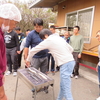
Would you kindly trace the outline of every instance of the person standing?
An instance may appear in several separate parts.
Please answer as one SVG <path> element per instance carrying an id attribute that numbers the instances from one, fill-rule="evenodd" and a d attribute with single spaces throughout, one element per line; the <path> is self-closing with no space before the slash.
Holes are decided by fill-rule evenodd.
<path id="1" fill-rule="evenodd" d="M 17 28 L 16 26 L 15 31 L 18 35 L 19 42 L 19 46 L 20 46 L 25 36 L 24 37 L 24 33 L 22 33 L 20 28 L 18 26 Z M 18 52 L 18 66 L 20 69 L 21 65 L 21 60 L 23 51 L 21 51 L 20 55 Z"/>
<path id="2" fill-rule="evenodd" d="M 26 44 L 26 40 L 27 36 L 30 32 L 30 29 L 27 29 L 26 32 L 26 36 L 21 43 L 20 48 L 20 52 L 24 50 Z"/>
<path id="3" fill-rule="evenodd" d="M 64 39 L 65 39 L 68 44 L 70 40 L 70 34 L 67 30 L 64 34 Z"/>
<path id="4" fill-rule="evenodd" d="M 16 52 L 19 54 L 24 50 L 26 44 L 26 40 L 27 36 L 30 32 L 30 29 L 27 29 L 26 32 L 26 36 L 23 40 L 20 46 L 20 51 Z M 31 48 L 30 46 L 29 51 Z M 25 68 L 27 68 L 26 65 Z"/>
<path id="5" fill-rule="evenodd" d="M 96 67 L 96 71 L 98 72 L 98 76 L 99 84 L 99 97 L 95 100 L 100 100 L 100 44 L 98 48 L 98 53 L 99 61 Z M 100 30 L 99 30 L 96 35 L 96 37 L 100 43 Z"/>
<path id="6" fill-rule="evenodd" d="M 6 70 L 6 53 L 5 49 L 4 36 L 4 32 L 8 31 L 9 30 L 13 30 L 11 29 L 15 28 L 16 24 L 21 20 L 21 16 L 20 12 L 17 7 L 13 4 L 7 3 L 8 4 L 4 4 L 0 6 L 0 100 L 7 100 L 7 97 L 6 97 L 3 85 L 4 83 L 3 78 L 4 80 L 4 74 Z"/>
<path id="7" fill-rule="evenodd" d="M 31 49 L 32 48 L 36 46 L 41 42 L 44 41 L 40 38 L 39 34 L 40 32 L 43 28 L 43 20 L 39 18 L 35 18 L 37 19 L 34 19 L 33 23 L 34 27 L 34 31 L 33 29 L 28 35 L 26 39 L 26 43 L 24 51 L 24 56 L 26 61 L 29 52 L 29 48 L 31 45 Z M 31 67 L 33 67 L 37 69 L 41 68 L 40 69 L 40 71 L 46 74 L 47 70 L 48 62 L 48 56 L 47 58 L 48 54 L 48 50 L 43 50 L 39 52 L 33 56 L 31 63 Z"/>
<path id="8" fill-rule="evenodd" d="M 73 56 L 75 60 L 76 63 L 72 74 L 71 77 L 74 77 L 75 75 L 76 80 L 78 78 L 79 74 L 79 61 L 81 57 L 81 55 L 83 48 L 83 36 L 79 34 L 80 28 L 79 26 L 75 26 L 73 30 L 73 34 L 74 33 L 70 38 L 70 42 L 69 43 L 73 48 L 74 49 Z"/>
<path id="9" fill-rule="evenodd" d="M 50 59 L 51 58 L 51 71 L 52 73 L 55 73 L 55 62 L 53 56 L 50 53 L 48 54 L 48 65 L 49 65 Z M 56 31 L 55 31 L 55 26 L 53 25 L 50 26 L 50 30 L 52 32 L 52 34 L 59 36 L 59 34 L 58 33 L 56 33 Z M 59 71 L 59 67 L 58 66 L 56 67 L 56 71 Z M 48 68 L 48 69 L 50 69 Z M 49 67 L 49 66 L 48 66 Z"/>
<path id="10" fill-rule="evenodd" d="M 7 62 L 8 70 L 6 74 L 6 75 L 10 75 L 12 72 L 12 67 L 14 69 L 13 76 L 16 76 L 17 75 L 18 63 L 17 57 L 17 53 L 19 50 L 19 43 L 18 36 L 14 30 L 7 30 L 9 31 L 5 32 L 5 36 L 6 50 Z"/>
<path id="11" fill-rule="evenodd" d="M 31 49 L 28 58 L 27 56 L 26 64 L 29 68 L 30 64 L 30 62 L 33 56 L 33 55 L 42 50 L 47 49 L 50 51 L 53 56 L 55 61 L 60 68 L 60 92 L 58 97 L 57 100 L 62 100 L 64 96 L 65 100 L 73 100 L 72 94 L 71 91 L 71 80 L 70 76 L 72 73 L 75 63 L 72 53 L 73 52 L 73 48 L 67 43 L 66 42 L 64 39 L 56 35 L 52 34 L 50 30 L 46 29 L 43 29 L 40 33 L 40 37 L 45 40 L 39 44 L 35 47 Z"/>

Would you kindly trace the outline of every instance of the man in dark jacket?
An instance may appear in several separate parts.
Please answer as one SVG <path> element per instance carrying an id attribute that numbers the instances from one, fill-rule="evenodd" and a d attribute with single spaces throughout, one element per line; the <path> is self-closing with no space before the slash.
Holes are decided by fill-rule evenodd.
<path id="1" fill-rule="evenodd" d="M 18 75 L 17 74 L 18 64 L 17 55 L 17 51 L 19 51 L 19 43 L 18 36 L 15 31 L 11 30 L 10 30 L 6 32 L 5 31 L 5 36 L 6 50 L 7 62 L 8 70 L 6 74 L 7 75 L 11 74 L 12 72 L 12 66 L 14 70 L 13 75 L 14 76 Z"/>
<path id="2" fill-rule="evenodd" d="M 40 38 L 39 33 L 43 28 L 43 20 L 39 18 L 36 18 L 33 22 L 34 28 L 35 29 L 31 31 L 28 35 L 26 39 L 26 43 L 25 47 L 24 52 L 25 59 L 27 59 L 29 49 L 30 45 L 32 49 L 34 47 L 37 45 L 41 42 L 44 41 Z M 37 69 L 41 68 L 40 69 L 40 71 L 44 73 L 46 73 L 48 65 L 48 50 L 43 50 L 34 55 L 31 62 L 31 66 Z"/>
<path id="3" fill-rule="evenodd" d="M 25 37 L 23 33 L 22 33 L 20 28 L 18 26 L 17 28 L 16 26 L 15 31 L 18 35 L 19 42 L 19 46 L 20 46 L 22 42 Z M 20 69 L 21 65 L 21 60 L 23 51 L 22 50 L 20 54 L 18 54 L 18 66 Z"/>
<path id="4" fill-rule="evenodd" d="M 6 57 L 5 48 L 4 37 L 4 33 L 5 31 L 12 30 L 14 28 L 15 28 L 17 21 L 18 23 L 21 19 L 21 15 L 18 9 L 15 5 L 8 3 L 10 4 L 4 4 L 0 6 L 0 100 L 7 100 L 4 90 L 3 84 L 4 82 L 3 83 L 4 73 L 6 69 Z"/>

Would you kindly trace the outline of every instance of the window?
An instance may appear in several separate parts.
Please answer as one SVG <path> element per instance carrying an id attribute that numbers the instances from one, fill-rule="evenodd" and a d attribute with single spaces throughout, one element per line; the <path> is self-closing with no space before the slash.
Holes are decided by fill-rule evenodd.
<path id="1" fill-rule="evenodd" d="M 80 34 L 84 36 L 84 43 L 90 43 L 90 38 L 91 40 L 90 36 L 91 38 L 92 28 L 93 19 L 94 11 L 94 7 L 90 7 L 88 8 L 82 9 L 74 12 L 68 13 L 67 12 L 67 16 L 66 20 L 67 18 L 66 22 L 67 21 L 66 25 L 69 27 L 74 27 L 76 25 L 80 26 Z"/>

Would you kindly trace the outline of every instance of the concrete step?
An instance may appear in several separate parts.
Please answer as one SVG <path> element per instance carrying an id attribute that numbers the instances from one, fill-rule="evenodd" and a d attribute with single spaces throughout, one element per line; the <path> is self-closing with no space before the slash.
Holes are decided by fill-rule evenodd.
<path id="1" fill-rule="evenodd" d="M 97 72 L 92 70 L 88 68 L 86 68 L 82 66 L 81 65 L 79 70 L 80 76 L 81 76 L 97 84 L 99 84 L 98 79 L 98 73 Z"/>

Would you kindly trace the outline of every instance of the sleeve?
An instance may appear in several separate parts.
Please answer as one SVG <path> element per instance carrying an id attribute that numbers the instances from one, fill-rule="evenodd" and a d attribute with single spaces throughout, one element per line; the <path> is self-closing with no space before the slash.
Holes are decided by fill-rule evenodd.
<path id="1" fill-rule="evenodd" d="M 82 36 L 80 43 L 81 47 L 80 48 L 80 55 L 82 52 L 83 48 L 83 44 L 84 40 Z"/>
<path id="2" fill-rule="evenodd" d="M 20 46 L 20 50 L 21 52 L 24 48 L 26 43 L 26 38 L 24 38 Z"/>
<path id="3" fill-rule="evenodd" d="M 67 43 L 67 45 L 71 53 L 75 50 Z"/>
<path id="4" fill-rule="evenodd" d="M 17 49 L 18 52 L 20 49 L 18 36 L 15 32 L 15 38 Z"/>
<path id="5" fill-rule="evenodd" d="M 33 56 L 38 52 L 45 49 L 49 49 L 49 47 L 50 41 L 49 43 L 47 39 L 45 40 L 40 43 L 35 47 L 34 47 L 31 49 L 27 58 L 27 62 L 28 60 L 30 62 Z"/>
<path id="6" fill-rule="evenodd" d="M 25 47 L 28 48 L 29 48 L 29 47 L 31 44 L 31 38 L 32 40 L 31 36 L 32 38 L 31 34 L 28 34 L 27 39 L 26 37 L 26 42 Z"/>

